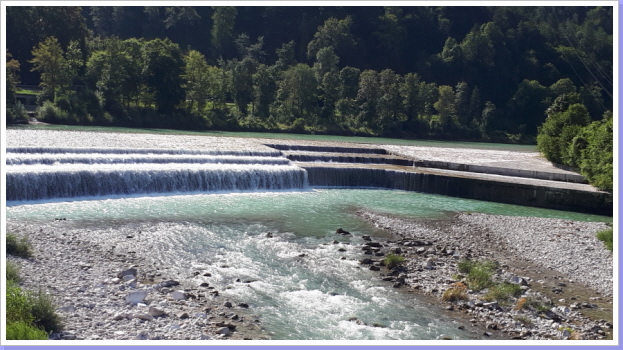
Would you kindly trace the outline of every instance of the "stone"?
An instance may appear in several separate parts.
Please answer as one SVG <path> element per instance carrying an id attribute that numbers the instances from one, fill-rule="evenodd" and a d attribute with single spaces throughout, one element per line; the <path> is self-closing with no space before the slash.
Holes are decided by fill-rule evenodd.
<path id="1" fill-rule="evenodd" d="M 135 280 L 136 278 L 136 276 L 134 275 L 124 275 L 122 279 L 126 282 Z"/>
<path id="2" fill-rule="evenodd" d="M 512 276 L 509 280 L 511 283 L 518 284 L 522 286 L 526 286 L 528 285 L 527 281 L 523 278 L 518 276 Z"/>
<path id="3" fill-rule="evenodd" d="M 186 300 L 188 297 L 187 293 L 182 290 L 178 290 L 171 293 L 171 297 L 177 300 Z"/>
<path id="4" fill-rule="evenodd" d="M 164 288 L 168 287 L 177 286 L 180 284 L 178 281 L 172 280 L 166 280 L 168 281 L 163 281 L 157 284 L 159 285 L 155 286 L 158 288 Z"/>
<path id="5" fill-rule="evenodd" d="M 125 276 L 128 275 L 137 276 L 137 269 L 135 268 L 130 268 L 123 270 L 119 273 L 117 277 L 121 279 Z"/>
<path id="6" fill-rule="evenodd" d="M 228 301 L 224 303 L 224 306 L 230 308 L 233 306 L 231 302 Z"/>
<path id="7" fill-rule="evenodd" d="M 226 336 L 230 334 L 231 332 L 229 328 L 227 327 L 222 327 L 216 330 L 216 332 L 217 334 L 221 334 Z"/>
<path id="8" fill-rule="evenodd" d="M 341 228 L 339 228 L 336 230 L 336 234 L 349 235 L 350 235 L 350 232 L 346 231 Z"/>
<path id="9" fill-rule="evenodd" d="M 164 309 L 163 311 L 162 309 L 152 306 L 151 306 L 148 311 L 149 315 L 153 316 L 154 317 L 159 317 L 165 315 Z"/>
<path id="10" fill-rule="evenodd" d="M 152 321 L 154 318 L 155 317 L 149 314 L 140 314 L 136 316 L 135 317 L 145 321 Z"/>
<path id="11" fill-rule="evenodd" d="M 143 302 L 147 295 L 147 291 L 145 290 L 140 290 L 138 291 L 130 292 L 130 293 L 126 295 L 126 301 L 131 304 L 137 304 Z"/>
<path id="12" fill-rule="evenodd" d="M 371 237 L 367 235 L 363 235 L 362 238 L 362 239 L 367 241 L 371 241 Z"/>
<path id="13" fill-rule="evenodd" d="M 428 270 L 433 270 L 434 268 L 434 260 L 432 258 L 428 258 L 423 264 L 423 267 Z"/>
<path id="14" fill-rule="evenodd" d="M 117 321 L 122 320 L 127 318 L 127 314 L 123 313 L 118 313 L 113 316 L 113 320 Z"/>
<path id="15" fill-rule="evenodd" d="M 182 312 L 177 314 L 177 317 L 181 319 L 186 319 L 190 317 L 188 313 L 186 312 Z"/>
<path id="16" fill-rule="evenodd" d="M 372 267 L 371 265 L 369 269 L 372 271 L 380 271 L 380 267 L 376 266 L 373 265 Z"/>
<path id="17" fill-rule="evenodd" d="M 249 305 L 246 303 L 239 303 L 238 306 L 244 308 L 249 308 Z"/>
<path id="18" fill-rule="evenodd" d="M 367 242 L 363 245 L 370 247 L 380 247 L 378 248 L 382 247 L 381 243 L 379 242 Z"/>

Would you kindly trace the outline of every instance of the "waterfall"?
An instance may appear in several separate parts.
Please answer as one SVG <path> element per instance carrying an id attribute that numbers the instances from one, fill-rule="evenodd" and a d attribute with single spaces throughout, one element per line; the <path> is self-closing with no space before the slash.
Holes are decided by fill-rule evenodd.
<path id="1" fill-rule="evenodd" d="M 25 201 L 64 198 L 162 193 L 274 190 L 301 189 L 307 187 L 307 174 L 305 170 L 293 164 L 277 152 L 194 151 L 153 149 L 75 148 L 25 148 L 7 148 L 6 193 L 7 201 Z"/>

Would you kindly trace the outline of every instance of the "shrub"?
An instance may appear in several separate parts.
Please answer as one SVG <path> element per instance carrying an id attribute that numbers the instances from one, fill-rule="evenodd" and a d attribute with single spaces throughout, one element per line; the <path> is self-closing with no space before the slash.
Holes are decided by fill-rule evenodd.
<path id="1" fill-rule="evenodd" d="M 30 324 L 23 321 L 17 322 L 7 322 L 6 329 L 6 340 L 48 340 L 48 334 L 43 330 L 36 328 Z"/>
<path id="2" fill-rule="evenodd" d="M 492 261 L 477 261 L 463 260 L 458 263 L 458 268 L 459 272 L 467 274 L 467 281 L 470 288 L 476 291 L 481 290 L 493 285 L 492 276 L 497 267 L 496 263 Z"/>
<path id="3" fill-rule="evenodd" d="M 13 281 L 7 279 L 5 302 L 6 300 L 6 322 L 22 322 L 31 323 L 33 318 L 30 312 L 30 308 L 28 300 L 28 295 Z"/>
<path id="4" fill-rule="evenodd" d="M 58 107 L 51 101 L 45 101 L 41 107 L 37 111 L 37 115 L 38 119 L 48 122 L 55 123 L 62 123 L 66 121 L 67 117 L 67 113 Z"/>
<path id="5" fill-rule="evenodd" d="M 8 281 L 12 281 L 17 284 L 20 280 L 19 273 L 19 267 L 15 262 L 6 260 L 6 280 Z"/>
<path id="6" fill-rule="evenodd" d="M 455 283 L 442 294 L 442 300 L 451 302 L 455 301 L 464 300 L 468 300 L 467 292 L 467 286 L 460 282 Z"/>
<path id="7" fill-rule="evenodd" d="M 395 267 L 399 266 L 401 264 L 406 260 L 403 256 L 394 254 L 389 254 L 385 257 L 384 262 L 386 267 L 391 270 Z"/>
<path id="8" fill-rule="evenodd" d="M 498 303 L 502 303 L 507 302 L 513 297 L 519 297 L 522 293 L 521 287 L 518 284 L 506 283 L 497 284 L 492 287 L 483 298 L 484 300 L 489 301 L 498 301 Z"/>
<path id="9" fill-rule="evenodd" d="M 533 298 L 527 298 L 524 306 L 532 310 L 539 312 L 545 312 L 550 310 L 552 306 L 551 302 L 540 300 Z"/>
<path id="10" fill-rule="evenodd" d="M 55 332 L 61 331 L 63 328 L 62 322 L 59 315 L 55 311 L 55 306 L 51 296 L 39 290 L 39 291 L 35 293 L 33 292 L 29 293 L 28 301 L 30 306 L 30 311 L 33 317 L 33 324 L 49 333 L 54 331 Z"/>
<path id="11" fill-rule="evenodd" d="M 6 238 L 6 253 L 12 255 L 27 258 L 32 256 L 32 247 L 28 241 L 25 237 L 18 238 L 15 234 L 7 233 Z"/>
<path id="12" fill-rule="evenodd" d="M 597 239 L 601 240 L 604 244 L 608 250 L 613 251 L 613 230 L 612 228 L 610 229 L 604 230 L 597 233 Z"/>
<path id="13" fill-rule="evenodd" d="M 513 317 L 515 321 L 522 323 L 525 326 L 529 327 L 533 325 L 533 322 L 528 317 L 520 315 L 518 315 Z"/>

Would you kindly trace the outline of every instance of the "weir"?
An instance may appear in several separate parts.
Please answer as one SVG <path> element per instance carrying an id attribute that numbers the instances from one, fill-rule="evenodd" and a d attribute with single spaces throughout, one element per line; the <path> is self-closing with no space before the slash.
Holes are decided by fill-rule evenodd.
<path id="1" fill-rule="evenodd" d="M 186 155 L 182 152 L 166 153 L 164 149 L 159 152 L 149 152 L 139 149 L 125 149 L 121 150 L 99 149 L 79 150 L 73 153 L 64 153 L 64 149 L 45 149 L 46 153 L 36 153 L 35 149 L 11 149 L 7 156 L 6 189 L 6 201 L 25 201 L 100 196 L 160 193 L 275 190 L 302 189 L 307 187 L 307 175 L 306 171 L 294 165 L 287 159 L 277 156 L 267 156 L 267 152 L 262 152 L 262 156 L 249 157 L 246 151 L 226 156 L 210 156 L 204 154 Z"/>

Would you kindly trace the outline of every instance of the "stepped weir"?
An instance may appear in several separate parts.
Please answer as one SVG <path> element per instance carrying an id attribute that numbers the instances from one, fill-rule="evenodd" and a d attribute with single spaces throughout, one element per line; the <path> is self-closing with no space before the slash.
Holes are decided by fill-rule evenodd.
<path id="1" fill-rule="evenodd" d="M 159 135 L 142 136 L 139 143 L 133 134 L 48 131 L 7 130 L 6 169 L 6 200 L 12 202 L 109 196 L 179 193 L 293 190 L 306 190 L 310 187 L 377 188 L 413 191 L 487 201 L 604 215 L 613 215 L 612 194 L 600 191 L 587 184 L 583 177 L 573 172 L 559 170 L 550 165 L 534 167 L 530 158 L 527 166 L 516 166 L 513 151 L 500 157 L 507 161 L 486 162 L 462 160 L 474 149 L 454 150 L 455 157 L 440 157 L 425 155 L 433 147 L 421 148 L 406 146 L 375 146 L 366 144 L 310 142 L 282 140 L 245 139 L 199 136 Z M 485 152 L 482 157 L 491 155 Z"/>

